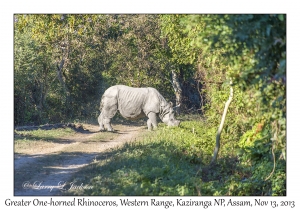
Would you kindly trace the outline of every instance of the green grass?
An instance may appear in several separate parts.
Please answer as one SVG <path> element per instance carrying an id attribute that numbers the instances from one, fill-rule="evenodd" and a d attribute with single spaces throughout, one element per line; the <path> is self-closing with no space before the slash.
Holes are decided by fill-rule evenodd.
<path id="1" fill-rule="evenodd" d="M 92 136 L 89 140 L 89 142 L 105 142 L 113 140 L 117 135 L 117 134 L 109 132 L 101 132 L 97 134 Z"/>
<path id="2" fill-rule="evenodd" d="M 23 139 L 35 140 L 39 139 L 39 140 L 43 139 L 47 139 L 50 140 L 60 138 L 66 136 L 74 135 L 77 132 L 70 128 L 57 128 L 59 129 L 44 130 L 40 129 L 29 131 L 15 131 L 15 132 L 17 135 L 15 137 L 16 140 L 25 140 Z"/>
<path id="3" fill-rule="evenodd" d="M 14 152 L 16 153 L 31 154 L 38 151 L 45 151 L 45 150 L 53 148 L 56 144 L 68 143 L 70 141 L 63 139 L 72 136 L 76 133 L 73 129 L 69 128 L 58 128 L 60 129 L 44 130 L 41 129 L 29 131 L 15 131 L 14 140 Z"/>
<path id="4" fill-rule="evenodd" d="M 93 190 L 79 191 L 71 192 L 78 195 L 195 195 L 202 194 L 202 188 L 206 186 L 205 181 L 209 181 L 209 188 L 213 189 L 218 186 L 218 181 L 213 179 L 212 175 L 208 172 L 207 164 L 210 160 L 214 145 L 214 141 L 207 135 L 210 131 L 201 129 L 204 124 L 197 121 L 183 122 L 179 128 L 170 128 L 160 125 L 159 130 L 146 134 L 142 140 L 128 144 L 119 149 L 110 151 L 107 155 L 107 159 L 98 161 L 87 167 L 82 171 L 74 176 L 74 181 L 85 183 L 93 186 Z M 204 194 L 214 194 L 207 191 L 205 187 Z M 224 167 L 224 173 L 228 173 Z"/>
<path id="5" fill-rule="evenodd" d="M 145 141 L 133 144 L 127 144 L 122 149 L 113 151 L 107 154 L 109 158 L 95 163 L 89 166 L 78 174 L 74 176 L 76 182 L 88 183 L 94 187 L 93 191 L 79 192 L 77 191 L 73 193 L 89 195 L 166 195 L 189 194 L 193 194 L 195 191 L 191 192 L 187 185 L 194 184 L 185 182 L 190 179 L 187 174 L 195 173 L 196 168 L 189 165 L 183 164 L 186 162 L 182 159 L 175 162 L 171 160 L 170 151 L 163 153 L 156 148 L 167 150 L 164 148 L 173 146 L 162 142 L 152 142 L 149 139 Z M 173 188 L 175 182 L 177 186 Z"/>
<path id="6" fill-rule="evenodd" d="M 200 120 L 183 121 L 179 128 L 169 128 L 161 124 L 157 131 L 147 133 L 141 140 L 125 145 L 124 147 L 112 150 L 103 155 L 104 158 L 97 161 L 91 164 L 75 175 L 71 181 L 92 185 L 94 189 L 84 190 L 68 191 L 68 194 L 81 195 L 209 195 L 269 195 L 273 184 L 275 183 L 271 180 L 264 182 L 264 178 L 269 174 L 272 169 L 272 161 L 266 158 L 264 162 L 251 162 L 251 160 L 244 160 L 238 154 L 239 148 L 237 148 L 236 139 L 229 138 L 225 131 L 217 163 L 213 165 L 209 165 L 215 144 L 215 137 L 216 129 L 205 122 Z M 283 179 L 285 178 L 284 167 L 278 172 Z M 284 185 L 284 182 L 276 186 L 278 189 Z M 278 194 L 283 195 L 285 190 L 281 190 Z M 264 167 L 263 171 L 260 167 Z"/>

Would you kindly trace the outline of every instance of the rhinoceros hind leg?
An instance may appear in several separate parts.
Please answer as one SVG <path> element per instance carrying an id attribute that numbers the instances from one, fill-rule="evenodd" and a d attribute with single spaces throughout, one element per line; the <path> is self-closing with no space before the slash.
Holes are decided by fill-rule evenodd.
<path id="1" fill-rule="evenodd" d="M 156 113 L 152 112 L 151 111 L 148 115 L 149 120 L 148 118 L 147 122 L 148 130 L 152 130 L 152 128 L 153 126 L 153 129 L 157 129 L 157 120 Z"/>
<path id="2" fill-rule="evenodd" d="M 100 131 L 104 131 L 105 127 L 107 130 L 108 131 L 114 131 L 110 123 L 111 119 L 112 118 L 113 118 L 117 111 L 117 101 L 116 97 L 103 97 L 102 102 L 101 100 L 102 105 L 101 114 L 99 115 L 98 120 L 100 127 Z"/>
<path id="3" fill-rule="evenodd" d="M 113 132 L 114 130 L 111 125 L 110 120 L 111 122 L 111 119 L 106 117 L 103 117 L 103 114 L 101 113 L 98 118 L 98 122 L 100 127 L 99 131 L 101 132 L 106 130 L 105 129 L 106 127 L 108 132 L 109 131 Z"/>
<path id="4" fill-rule="evenodd" d="M 98 118 L 98 121 L 100 128 L 99 132 L 100 131 L 104 131 L 105 130 L 103 122 L 103 117 L 101 113 L 100 114 Z"/>

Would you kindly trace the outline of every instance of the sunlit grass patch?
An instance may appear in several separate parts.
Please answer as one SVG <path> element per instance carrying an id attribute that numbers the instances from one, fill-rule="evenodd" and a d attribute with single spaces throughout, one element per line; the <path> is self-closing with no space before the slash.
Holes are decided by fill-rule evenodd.
<path id="1" fill-rule="evenodd" d="M 24 139 L 15 141 L 14 148 L 15 153 L 29 154 L 33 154 L 35 153 L 39 154 L 40 152 L 44 152 L 48 150 L 50 150 L 57 144 L 51 141 L 41 140 L 29 140 L 25 138 Z"/>
<path id="2" fill-rule="evenodd" d="M 14 148 L 16 153 L 27 153 L 25 154 L 44 152 L 48 150 L 51 150 L 55 145 L 67 142 L 64 138 L 72 136 L 76 133 L 73 129 L 69 128 L 58 128 L 60 129 L 44 130 L 40 129 L 31 131 L 15 131 L 14 140 Z"/>
<path id="3" fill-rule="evenodd" d="M 100 132 L 94 135 L 91 138 L 90 137 L 88 141 L 91 142 L 106 142 L 112 140 L 118 135 L 117 133 L 109 132 Z"/>
<path id="4" fill-rule="evenodd" d="M 19 140 L 23 138 L 32 139 L 37 139 L 35 140 L 42 139 L 54 139 L 63 137 L 73 135 L 77 132 L 70 128 L 57 128 L 59 129 L 44 130 L 40 129 L 29 131 L 15 131 L 15 134 L 17 134 L 15 137 L 16 140 Z"/>

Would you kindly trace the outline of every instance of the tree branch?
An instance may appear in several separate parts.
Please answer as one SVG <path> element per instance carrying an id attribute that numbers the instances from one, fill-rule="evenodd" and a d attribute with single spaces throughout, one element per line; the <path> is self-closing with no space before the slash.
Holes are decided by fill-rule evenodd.
<path id="1" fill-rule="evenodd" d="M 62 69 L 64 65 L 64 61 L 65 62 L 63 58 L 58 66 L 58 63 L 57 66 L 57 75 L 58 79 L 64 90 L 68 98 L 69 94 L 70 95 L 65 83 L 64 79 L 63 78 Z"/>
<path id="2" fill-rule="evenodd" d="M 273 163 L 273 167 L 272 171 L 269 175 L 264 181 L 266 181 L 272 176 L 274 172 L 276 167 L 276 163 L 274 151 L 274 141 L 272 145 L 272 149 Z"/>
<path id="3" fill-rule="evenodd" d="M 222 117 L 221 122 L 218 129 L 216 137 L 216 145 L 214 150 L 213 157 L 211 163 L 211 164 L 216 161 L 218 154 L 220 146 L 220 142 L 221 134 L 224 124 L 226 116 L 228 109 L 229 106 L 233 98 L 233 92 L 232 81 L 230 78 L 230 93 L 229 98 L 225 104 L 224 111 Z"/>
<path id="4" fill-rule="evenodd" d="M 181 87 L 177 74 L 174 70 L 171 70 L 171 74 L 172 78 L 171 83 L 175 92 L 176 98 L 176 105 L 177 109 L 176 110 L 177 113 L 180 113 L 180 108 L 179 108 L 182 101 L 182 91 Z"/>

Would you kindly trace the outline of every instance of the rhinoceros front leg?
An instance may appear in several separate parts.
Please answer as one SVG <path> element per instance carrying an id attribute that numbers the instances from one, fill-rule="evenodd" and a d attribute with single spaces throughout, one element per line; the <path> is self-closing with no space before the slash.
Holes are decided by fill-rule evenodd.
<path id="1" fill-rule="evenodd" d="M 148 115 L 149 120 L 148 118 L 147 122 L 148 130 L 152 130 L 152 126 L 154 130 L 155 129 L 157 128 L 157 118 L 156 113 L 152 112 L 151 111 Z"/>
<path id="2" fill-rule="evenodd" d="M 113 132 L 114 130 L 112 127 L 110 121 L 112 120 L 109 118 L 105 118 L 104 120 L 104 124 L 107 129 L 107 131 Z"/>

